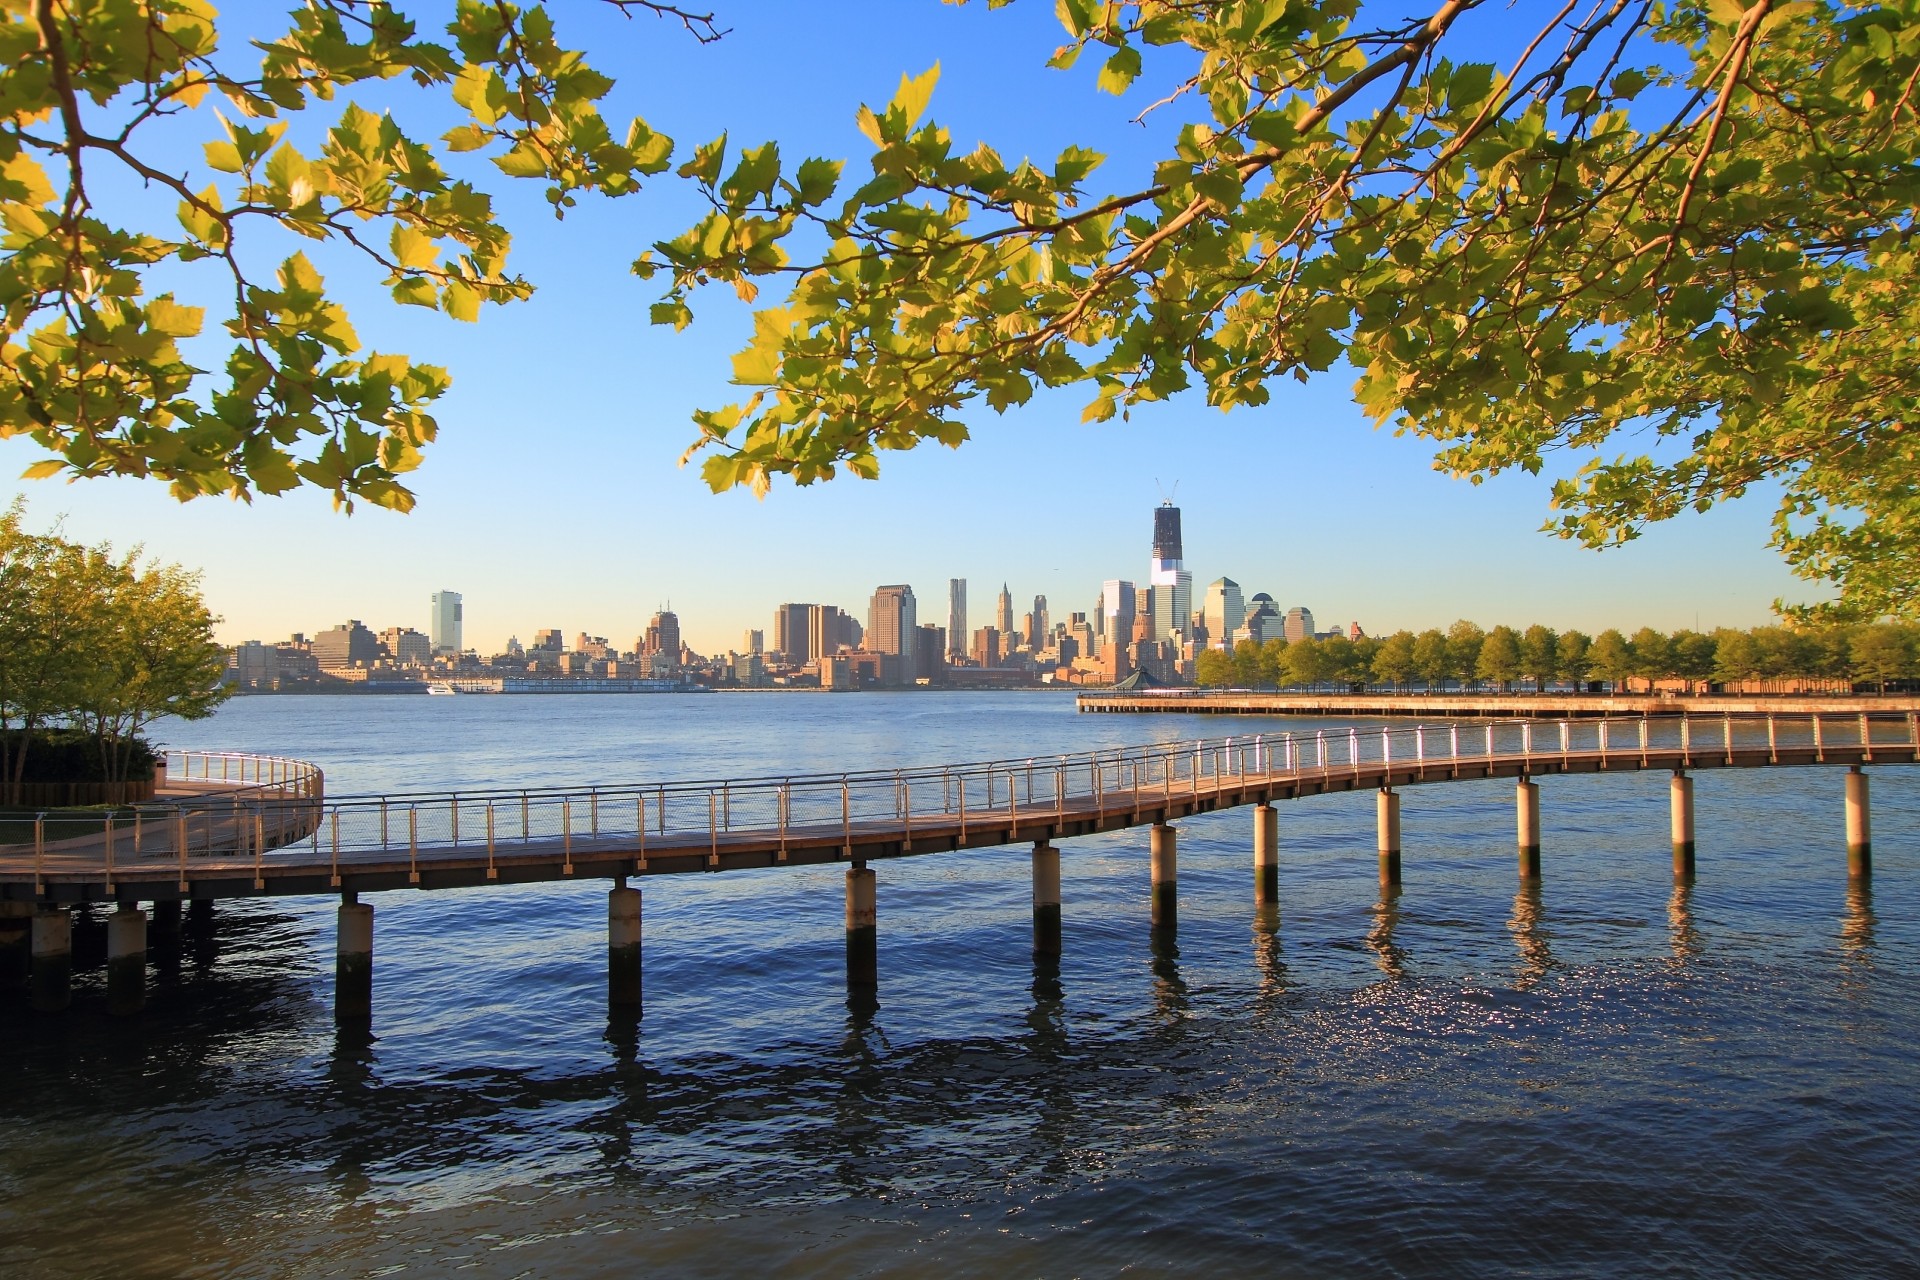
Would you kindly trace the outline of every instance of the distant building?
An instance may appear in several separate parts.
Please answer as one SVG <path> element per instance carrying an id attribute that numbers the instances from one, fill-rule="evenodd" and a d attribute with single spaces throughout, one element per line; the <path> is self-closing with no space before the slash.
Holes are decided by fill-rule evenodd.
<path id="1" fill-rule="evenodd" d="M 1044 646 L 1051 631 L 1051 625 L 1047 597 L 1043 594 L 1035 595 L 1032 615 L 1033 623 L 1028 636 L 1030 647 L 1037 649 Z"/>
<path id="2" fill-rule="evenodd" d="M 996 601 L 995 627 L 999 633 L 1003 649 L 1011 648 L 1017 639 L 1012 597 L 1005 582 Z"/>
<path id="3" fill-rule="evenodd" d="M 765 634 L 763 630 L 753 629 L 747 629 L 743 637 L 743 646 L 746 653 L 755 656 L 765 655 Z"/>
<path id="4" fill-rule="evenodd" d="M 1283 618 L 1270 595 L 1261 591 L 1250 600 L 1250 608 L 1243 625 L 1244 637 L 1256 644 L 1264 644 L 1267 640 L 1282 637 L 1284 633 Z"/>
<path id="5" fill-rule="evenodd" d="M 429 637 L 411 628 L 393 627 L 380 633 L 379 638 L 391 661 L 402 666 L 431 666 L 433 647 Z"/>
<path id="6" fill-rule="evenodd" d="M 530 652 L 537 653 L 559 654 L 564 651 L 564 642 L 561 630 L 557 628 L 552 628 L 536 631 Z"/>
<path id="7" fill-rule="evenodd" d="M 955 656 L 963 656 L 967 635 L 967 580 L 954 577 L 949 583 L 949 608 L 946 634 L 949 638 L 950 653 Z"/>
<path id="8" fill-rule="evenodd" d="M 1150 571 L 1150 583 L 1154 590 L 1152 609 L 1152 640 L 1184 641 L 1190 628 L 1192 577 L 1184 568 L 1181 511 L 1169 501 L 1155 509 Z"/>
<path id="9" fill-rule="evenodd" d="M 433 593 L 430 598 L 430 636 L 431 650 L 434 655 L 457 655 L 464 651 L 463 638 L 463 607 L 461 593 L 443 590 Z"/>
<path id="10" fill-rule="evenodd" d="M 1315 633 L 1314 620 L 1310 610 L 1303 606 L 1295 606 L 1286 612 L 1284 620 L 1284 634 L 1289 644 L 1313 637 Z"/>
<path id="11" fill-rule="evenodd" d="M 319 668 L 324 671 L 370 666 L 379 660 L 381 645 L 377 636 L 356 619 L 317 634 L 312 640 L 312 650 Z"/>
<path id="12" fill-rule="evenodd" d="M 914 679 L 936 683 L 942 682 L 947 666 L 947 645 L 945 629 L 933 624 L 920 624 L 916 638 L 913 662 Z"/>
<path id="13" fill-rule="evenodd" d="M 1130 582 L 1119 580 L 1108 580 L 1103 585 L 1099 610 L 1101 620 L 1101 634 L 1111 642 L 1117 639 L 1123 642 L 1130 641 L 1135 621 L 1135 586 Z"/>
<path id="14" fill-rule="evenodd" d="M 974 665 L 981 667 L 994 667 L 999 665 L 1002 656 L 1001 649 L 1001 634 L 997 627 L 985 627 L 976 630 L 973 634 L 970 657 Z"/>
<path id="15" fill-rule="evenodd" d="M 1235 634 L 1243 627 L 1247 611 L 1242 599 L 1240 588 L 1233 580 L 1223 577 L 1209 584 L 1203 599 L 1202 611 L 1209 645 L 1216 648 L 1231 648 Z"/>
<path id="16" fill-rule="evenodd" d="M 830 605 L 809 605 L 806 632 L 806 646 L 812 658 L 828 657 L 843 649 L 856 647 L 858 641 L 851 633 L 849 625 L 851 621 L 838 607 Z"/>
<path id="17" fill-rule="evenodd" d="M 895 655 L 911 665 L 914 655 L 917 626 L 916 602 L 911 587 L 905 583 L 879 586 L 872 597 L 865 643 L 868 650 L 874 653 Z"/>
<path id="18" fill-rule="evenodd" d="M 666 655 L 675 665 L 679 662 L 682 645 L 677 615 L 667 609 L 654 614 L 649 622 L 643 639 L 642 652 L 643 657 L 650 659 L 658 655 Z"/>
<path id="19" fill-rule="evenodd" d="M 1357 620 L 1350 622 L 1350 627 L 1348 635 L 1348 640 L 1356 642 L 1367 637 Z"/>
<path id="20" fill-rule="evenodd" d="M 816 606 L 804 603 L 784 603 L 776 607 L 774 618 L 774 654 L 781 661 L 792 666 L 801 666 L 820 655 L 809 647 L 809 614 Z"/>

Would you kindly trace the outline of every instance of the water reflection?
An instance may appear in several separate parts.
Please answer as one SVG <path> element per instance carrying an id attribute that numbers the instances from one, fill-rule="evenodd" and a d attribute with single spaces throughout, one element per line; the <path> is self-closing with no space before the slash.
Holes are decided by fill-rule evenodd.
<path id="1" fill-rule="evenodd" d="M 1698 960 L 1704 949 L 1704 944 L 1695 927 L 1691 909 L 1692 881 L 1685 879 L 1676 880 L 1669 900 L 1668 911 L 1671 956 L 1675 965 L 1688 965 Z"/>
<path id="2" fill-rule="evenodd" d="M 1280 929 L 1281 921 L 1279 907 L 1274 904 L 1257 905 L 1253 919 L 1252 940 L 1255 965 L 1260 977 L 1256 998 L 1264 1005 L 1285 995 L 1290 985 L 1290 978 L 1284 958 Z"/>
<path id="3" fill-rule="evenodd" d="M 1872 904 L 1872 891 L 1869 882 L 1856 879 L 1849 882 L 1846 892 L 1840 935 L 1844 969 L 1849 977 L 1863 976 L 1871 971 L 1877 921 Z"/>
<path id="4" fill-rule="evenodd" d="M 1508 926 L 1521 960 L 1522 975 L 1515 985 L 1515 990 L 1526 990 L 1546 976 L 1557 964 L 1549 944 L 1550 934 L 1542 928 L 1542 890 L 1538 880 L 1531 879 L 1522 883 L 1515 896 Z"/>
<path id="5" fill-rule="evenodd" d="M 1394 942 L 1393 934 L 1400 918 L 1399 903 L 1402 891 L 1399 885 L 1381 885 L 1381 897 L 1371 910 L 1374 917 L 1374 922 L 1367 936 L 1366 942 L 1382 972 L 1394 980 L 1405 977 L 1406 952 Z"/>
<path id="6" fill-rule="evenodd" d="M 1154 978 L 1155 1013 L 1163 1020 L 1172 1021 L 1184 1017 L 1190 1010 L 1189 989 L 1178 962 L 1180 953 L 1172 930 L 1155 930 L 1151 938 L 1152 971 Z"/>

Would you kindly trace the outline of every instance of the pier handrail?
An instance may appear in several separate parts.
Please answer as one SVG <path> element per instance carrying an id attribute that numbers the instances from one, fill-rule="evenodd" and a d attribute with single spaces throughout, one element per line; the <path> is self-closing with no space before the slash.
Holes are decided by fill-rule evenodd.
<path id="1" fill-rule="evenodd" d="M 650 851 L 701 849 L 704 865 L 718 869 L 729 842 L 757 841 L 785 862 L 789 848 L 809 842 L 850 852 L 857 841 L 885 836 L 905 852 L 977 842 L 989 832 L 1017 838 L 1080 814 L 1122 815 L 1135 822 L 1206 796 L 1220 803 L 1245 803 L 1248 790 L 1306 778 L 1335 789 L 1460 777 L 1489 776 L 1495 763 L 1508 772 L 1562 771 L 1577 759 L 1604 767 L 1690 767 L 1733 763 L 1870 762 L 1877 758 L 1920 763 L 1920 715 L 1853 712 L 1452 721 L 1247 733 L 917 767 L 539 788 L 323 796 L 319 770 L 304 762 L 217 752 L 171 754 L 169 779 L 209 782 L 208 793 L 159 806 L 133 806 L 133 828 L 62 832 L 56 814 L 35 825 L 32 870 L 37 883 L 52 864 L 105 866 L 106 880 L 132 863 L 174 865 L 184 886 L 199 858 L 245 859 L 259 888 L 273 865 L 294 862 L 333 871 L 357 859 L 404 860 L 411 880 L 435 856 L 484 857 L 489 878 L 501 860 L 547 851 L 567 860 L 596 847 L 630 849 L 643 870 Z M 0 880 L 25 878 L 19 843 L 0 849 Z M 223 787 L 239 770 L 246 785 Z"/>

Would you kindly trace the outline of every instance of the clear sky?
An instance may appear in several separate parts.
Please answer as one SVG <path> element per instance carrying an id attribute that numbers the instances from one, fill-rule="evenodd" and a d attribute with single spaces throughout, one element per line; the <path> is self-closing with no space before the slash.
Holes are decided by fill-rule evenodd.
<path id="1" fill-rule="evenodd" d="M 324 495 L 179 504 L 147 481 L 0 482 L 27 495 L 36 527 L 62 517 L 69 537 L 132 544 L 201 571 L 227 641 L 318 631 L 347 619 L 425 629 L 433 590 L 464 593 L 467 642 L 485 654 L 545 626 L 604 635 L 627 648 L 654 610 L 671 602 L 689 644 L 707 653 L 735 647 L 784 600 L 835 603 L 863 618 L 875 584 L 911 582 L 924 620 L 944 622 L 948 578 L 969 579 L 972 626 L 983 625 L 1003 580 L 1021 609 L 1043 592 L 1056 619 L 1092 607 L 1102 578 L 1145 579 L 1153 507 L 1176 482 L 1195 594 L 1222 573 L 1329 623 L 1357 620 L 1372 634 L 1473 620 L 1586 628 L 1751 626 L 1768 620 L 1773 599 L 1811 596 L 1766 547 L 1772 491 L 1659 527 L 1626 549 L 1594 554 L 1540 533 L 1551 477 L 1508 476 L 1475 487 L 1434 473 L 1427 445 L 1373 430 L 1349 399 L 1350 372 L 1277 387 L 1270 406 L 1221 414 L 1195 394 L 1136 411 L 1129 423 L 1079 424 L 1084 392 L 1043 395 L 1007 416 L 970 412 L 971 444 L 882 456 L 882 478 L 714 497 L 678 456 L 694 436 L 689 413 L 735 399 L 727 382 L 748 315 L 729 293 L 706 296 L 695 327 L 679 335 L 646 323 L 653 288 L 625 271 L 640 249 L 689 225 L 699 212 L 669 180 L 622 202 L 588 202 L 557 224 L 533 186 L 485 179 L 516 236 L 513 264 L 539 286 L 533 301 L 486 311 L 476 326 L 384 302 L 377 271 L 309 246 L 371 345 L 449 366 L 455 385 L 436 410 L 442 433 L 414 478 L 415 512 L 335 514 Z M 943 63 L 932 111 L 963 148 L 984 137 L 1008 156 L 1051 157 L 1069 142 L 1089 142 L 1112 157 L 1088 186 L 1118 190 L 1138 184 L 1169 121 L 1128 122 L 1156 93 L 1151 70 L 1125 101 L 1093 93 L 1091 67 L 1064 74 L 1042 66 L 1062 37 L 1049 4 L 943 6 L 934 0 L 715 0 L 730 34 L 706 48 L 653 18 L 626 19 L 573 0 L 556 7 L 563 37 L 620 82 L 605 110 L 617 120 L 638 112 L 687 149 L 727 128 L 736 145 L 777 137 L 785 154 L 845 157 L 862 173 L 869 149 L 852 122 L 861 101 L 884 106 L 902 75 Z M 11 477 L 42 456 L 31 444 L 0 443 L 0 473 Z M 393 95 L 402 122 L 432 117 Z M 424 27 L 435 6 L 410 5 Z"/>

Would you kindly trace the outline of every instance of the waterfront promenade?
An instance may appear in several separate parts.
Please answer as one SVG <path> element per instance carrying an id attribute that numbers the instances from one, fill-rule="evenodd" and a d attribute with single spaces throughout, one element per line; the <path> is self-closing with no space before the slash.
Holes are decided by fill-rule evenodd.
<path id="1" fill-rule="evenodd" d="M 1077 694 L 1077 706 L 1082 712 L 1114 714 L 1187 714 L 1445 719 L 1454 718 L 1521 719 L 1596 718 L 1693 714 L 1749 716 L 1769 715 L 1906 714 L 1920 711 L 1920 697 L 1837 695 L 1721 695 L 1528 693 L 1504 694 L 1466 691 L 1409 693 L 1155 689 L 1124 692 L 1090 691 Z"/>
<path id="2" fill-rule="evenodd" d="M 1177 927 L 1177 821 L 1195 814 L 1250 805 L 1255 900 L 1274 901 L 1279 894 L 1279 801 L 1374 789 L 1380 882 L 1396 886 L 1402 877 L 1399 788 L 1469 780 L 1515 779 L 1517 868 L 1523 880 L 1541 876 L 1539 776 L 1669 770 L 1674 875 L 1691 878 L 1696 868 L 1692 770 L 1836 765 L 1850 770 L 1835 806 L 1836 867 L 1864 879 L 1872 858 L 1866 765 L 1920 763 L 1920 713 L 1650 717 L 1454 723 L 1249 734 L 1063 755 L 822 776 L 724 779 L 536 790 L 325 798 L 317 769 L 294 761 L 258 764 L 222 792 L 203 775 L 200 794 L 117 830 L 63 835 L 50 817 L 31 844 L 0 848 L 0 966 L 16 972 L 29 919 L 36 1001 L 53 1008 L 65 1003 L 66 907 L 111 900 L 109 962 L 121 961 L 118 1006 L 137 1009 L 146 945 L 145 901 L 174 923 L 182 902 L 271 895 L 340 894 L 339 971 L 342 1016 L 364 1016 L 369 1001 L 374 911 L 360 893 L 609 878 L 609 997 L 616 1005 L 640 1002 L 640 892 L 628 879 L 846 862 L 848 980 L 857 987 L 876 983 L 877 861 L 1031 842 L 1036 951 L 1058 953 L 1062 888 L 1058 841 L 1145 825 L 1151 926 L 1166 933 Z"/>

